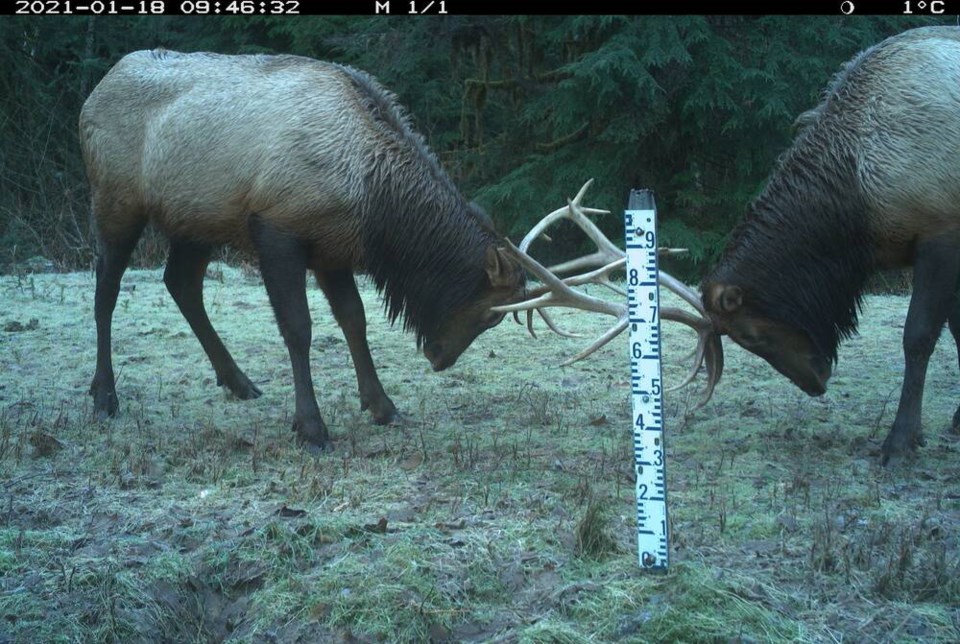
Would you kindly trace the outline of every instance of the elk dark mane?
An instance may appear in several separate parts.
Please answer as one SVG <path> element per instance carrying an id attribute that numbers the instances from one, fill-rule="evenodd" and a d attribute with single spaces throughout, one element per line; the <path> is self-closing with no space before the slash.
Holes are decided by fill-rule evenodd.
<path id="1" fill-rule="evenodd" d="M 435 372 L 451 367 L 476 338 L 504 318 L 491 308 L 513 301 L 525 291 L 522 271 L 501 247 L 503 239 L 493 230 L 490 218 L 460 195 L 390 92 L 365 73 L 338 64 L 298 57 L 137 51 L 126 55 L 111 69 L 86 100 L 78 120 L 81 148 L 91 186 L 91 202 L 99 249 L 94 310 L 97 332 L 97 363 L 90 390 L 98 417 L 114 416 L 119 408 L 109 335 L 121 279 L 141 232 L 152 222 L 171 242 L 164 283 L 210 360 L 219 383 L 243 400 L 258 397 L 262 392 L 237 365 L 208 318 L 202 299 L 203 276 L 214 248 L 224 243 L 255 254 L 277 324 L 290 355 L 296 408 L 292 424 L 299 440 L 315 453 L 333 446 L 317 403 L 309 359 L 312 323 L 304 273 L 312 271 L 346 340 L 356 374 L 360 403 L 380 425 L 396 420 L 398 411 L 380 383 L 366 337 L 366 315 L 354 273 L 370 272 L 392 322 L 401 317 Z"/>
<path id="2" fill-rule="evenodd" d="M 382 137 L 380 146 L 369 151 L 362 217 L 364 224 L 362 229 L 364 266 L 384 298 L 385 309 L 391 322 L 402 319 L 404 328 L 415 332 L 418 345 L 453 311 L 474 298 L 484 284 L 486 248 L 500 239 L 491 226 L 489 217 L 478 207 L 463 198 L 424 141 L 410 126 L 409 120 L 391 93 L 366 73 L 343 66 L 360 95 L 364 107 Z"/>
<path id="3" fill-rule="evenodd" d="M 761 315 L 803 329 L 823 352 L 835 362 L 839 343 L 856 332 L 864 286 L 875 265 L 867 208 L 856 177 L 856 161 L 852 154 L 836 155 L 837 151 L 851 149 L 837 141 L 841 134 L 829 123 L 830 115 L 818 114 L 818 123 L 801 132 L 794 146 L 781 157 L 766 187 L 750 206 L 743 222 L 735 229 L 720 261 L 709 279 L 740 286 Z"/>

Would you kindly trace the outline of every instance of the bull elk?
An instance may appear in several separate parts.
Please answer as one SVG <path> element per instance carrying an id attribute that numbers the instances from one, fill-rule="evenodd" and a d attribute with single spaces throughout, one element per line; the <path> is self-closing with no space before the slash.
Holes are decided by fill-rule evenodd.
<path id="1" fill-rule="evenodd" d="M 383 297 L 390 322 L 401 319 L 437 372 L 450 366 L 481 332 L 498 324 L 504 316 L 490 307 L 519 299 L 525 290 L 525 273 L 504 249 L 507 243 L 481 209 L 464 198 L 411 125 L 395 96 L 368 74 L 346 66 L 294 56 L 232 56 L 159 50 L 133 52 L 119 61 L 90 94 L 79 116 L 80 141 L 92 193 L 93 220 L 99 243 L 95 299 L 98 357 L 90 391 L 99 417 L 114 415 L 119 409 L 111 357 L 111 322 L 123 273 L 143 229 L 150 222 L 171 239 L 164 283 L 203 347 L 221 384 L 242 400 L 260 396 L 260 389 L 240 370 L 209 321 L 201 298 L 204 274 L 214 248 L 226 244 L 254 254 L 292 364 L 295 392 L 294 431 L 310 449 L 326 449 L 332 443 L 315 398 L 309 361 L 311 321 L 306 298 L 305 271 L 312 270 L 345 336 L 356 371 L 361 405 L 380 424 L 391 422 L 398 412 L 379 381 L 367 344 L 365 315 L 353 272 L 368 272 Z"/>
<path id="2" fill-rule="evenodd" d="M 855 333 L 867 279 L 878 270 L 913 266 L 913 290 L 903 334 L 905 368 L 898 411 L 881 449 L 881 463 L 903 456 L 922 444 L 921 405 L 928 361 L 946 321 L 960 352 L 960 110 L 960 28 L 930 27 L 907 31 L 865 50 L 844 65 L 829 85 L 820 104 L 797 118 L 799 130 L 792 146 L 780 157 L 767 183 L 732 234 L 722 256 L 701 282 L 701 345 L 713 360 L 708 391 L 722 373 L 721 334 L 761 357 L 810 396 L 823 395 L 842 340 Z M 960 407 L 952 425 L 960 426 Z"/>

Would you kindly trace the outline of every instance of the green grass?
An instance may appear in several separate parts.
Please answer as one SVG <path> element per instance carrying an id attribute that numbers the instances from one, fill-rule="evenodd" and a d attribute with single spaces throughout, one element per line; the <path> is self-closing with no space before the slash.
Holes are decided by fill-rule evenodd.
<path id="1" fill-rule="evenodd" d="M 371 288 L 365 285 L 370 342 L 385 387 L 406 417 L 401 425 L 378 427 L 360 409 L 347 348 L 319 291 L 310 290 L 314 322 L 313 364 L 319 402 L 338 449 L 316 460 L 297 447 L 289 427 L 294 400 L 288 358 L 257 276 L 221 265 L 205 293 L 212 320 L 241 366 L 265 393 L 255 401 L 236 401 L 219 389 L 201 349 L 164 290 L 159 270 L 128 273 L 114 321 L 114 356 L 122 412 L 109 422 L 94 423 L 87 391 L 95 357 L 90 274 L 0 277 L 0 322 L 17 330 L 0 333 L 0 632 L 14 641 L 356 641 L 705 642 L 957 641 L 960 637 L 960 462 L 958 437 L 943 430 L 957 405 L 956 353 L 945 337 L 932 362 L 923 411 L 928 443 L 913 460 L 885 470 L 877 465 L 879 446 L 892 421 L 900 377 L 900 337 L 907 299 L 894 296 L 868 297 L 861 335 L 847 343 L 828 395 L 810 400 L 757 358 L 727 344 L 726 371 L 711 404 L 692 414 L 696 387 L 667 396 L 667 466 L 672 545 L 669 574 L 648 576 L 637 567 L 628 370 L 621 351 L 609 348 L 569 368 L 555 366 L 586 343 L 542 333 L 537 341 L 508 321 L 480 337 L 454 368 L 436 375 L 415 351 L 413 338 L 387 326 Z M 682 328 L 664 327 L 667 384 L 682 377 L 692 336 Z M 611 321 L 563 311 L 557 321 L 593 338 Z"/>

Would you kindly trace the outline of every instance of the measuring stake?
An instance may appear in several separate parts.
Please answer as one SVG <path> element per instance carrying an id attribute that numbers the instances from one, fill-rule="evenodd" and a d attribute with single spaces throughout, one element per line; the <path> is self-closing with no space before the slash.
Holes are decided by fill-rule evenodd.
<path id="1" fill-rule="evenodd" d="M 666 573 L 668 563 L 668 525 L 665 470 L 665 450 L 663 433 L 660 320 L 656 219 L 653 193 L 648 190 L 632 190 L 625 215 L 631 378 L 637 505 L 639 562 L 642 569 Z"/>

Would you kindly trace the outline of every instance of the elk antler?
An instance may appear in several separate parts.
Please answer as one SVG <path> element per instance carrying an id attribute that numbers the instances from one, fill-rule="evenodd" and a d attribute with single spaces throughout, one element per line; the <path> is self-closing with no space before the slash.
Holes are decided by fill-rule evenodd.
<path id="1" fill-rule="evenodd" d="M 625 252 L 612 243 L 585 214 L 610 214 L 605 210 L 581 207 L 580 203 L 586 190 L 593 183 L 591 178 L 566 206 L 548 214 L 534 226 L 517 247 L 507 240 L 507 250 L 523 266 L 541 281 L 544 285 L 528 292 L 525 301 L 496 307 L 492 310 L 503 312 L 527 311 L 527 328 L 534 337 L 531 314 L 535 309 L 554 332 L 570 337 L 577 336 L 558 329 L 544 309 L 548 307 L 561 306 L 607 314 L 616 318 L 617 322 L 581 352 L 563 362 L 565 366 L 586 358 L 624 331 L 628 325 L 628 305 L 590 296 L 571 287 L 592 283 L 600 284 L 625 297 L 627 292 L 610 281 L 611 272 L 624 269 L 626 262 Z M 723 356 L 721 340 L 703 306 L 698 293 L 664 271 L 658 271 L 658 281 L 696 309 L 698 316 L 674 307 L 662 307 L 660 314 L 662 319 L 678 322 L 693 328 L 699 334 L 694 363 L 684 382 L 667 390 L 674 391 L 691 383 L 705 361 L 709 377 L 704 392 L 694 411 L 708 402 L 722 374 Z M 552 223 L 565 218 L 574 221 L 598 247 L 596 252 L 547 268 L 528 254 L 529 245 Z M 597 267 L 593 270 L 562 279 L 555 273 L 586 268 Z M 677 249 L 659 248 L 660 256 L 679 254 Z"/>

